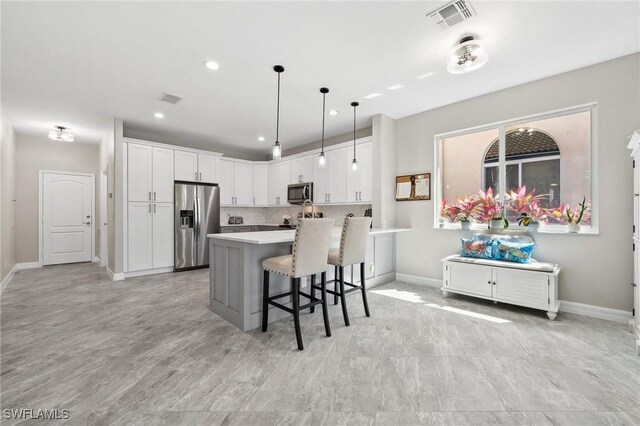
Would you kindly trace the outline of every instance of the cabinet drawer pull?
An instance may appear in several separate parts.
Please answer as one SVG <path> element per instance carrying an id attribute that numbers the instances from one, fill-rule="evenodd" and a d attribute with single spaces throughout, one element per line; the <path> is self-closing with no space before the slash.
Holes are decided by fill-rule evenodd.
<path id="1" fill-rule="evenodd" d="M 156 193 L 154 190 L 153 195 L 153 200 L 155 203 L 156 199 Z"/>
<path id="2" fill-rule="evenodd" d="M 148 204 L 148 212 L 151 213 L 151 204 Z"/>
<path id="3" fill-rule="evenodd" d="M 151 201 L 151 191 L 149 191 L 148 194 L 148 201 Z"/>
<path id="4" fill-rule="evenodd" d="M 154 204 L 153 207 L 153 212 L 156 213 L 156 204 Z"/>
<path id="5" fill-rule="evenodd" d="M 199 176 L 199 180 L 202 181 L 202 174 L 200 171 Z"/>

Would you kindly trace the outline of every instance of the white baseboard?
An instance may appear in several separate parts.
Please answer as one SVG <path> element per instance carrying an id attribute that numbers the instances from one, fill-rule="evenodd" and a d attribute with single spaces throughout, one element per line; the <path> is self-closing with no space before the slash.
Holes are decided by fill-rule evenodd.
<path id="1" fill-rule="evenodd" d="M 39 268 L 43 266 L 42 262 L 37 261 L 37 262 L 16 263 L 15 267 L 17 271 L 31 269 Z"/>
<path id="2" fill-rule="evenodd" d="M 622 323 L 627 323 L 632 316 L 630 312 L 608 308 L 574 302 L 560 300 L 560 305 L 559 312 L 563 312 L 581 315 Z M 440 288 L 442 287 L 442 280 L 438 279 L 400 273 L 396 273 L 396 279 L 400 281 Z"/>
<path id="3" fill-rule="evenodd" d="M 17 269 L 15 263 L 14 265 L 7 275 L 5 277 L 0 284 L 0 294 L 5 289 L 13 277 L 15 272 Z"/>
<path id="4" fill-rule="evenodd" d="M 106 270 L 109 277 L 112 281 L 120 281 L 125 279 L 125 274 L 123 273 L 114 273 L 107 265 Z"/>
<path id="5" fill-rule="evenodd" d="M 173 267 L 168 267 L 164 268 L 160 268 L 140 271 L 127 272 L 122 275 L 127 278 L 150 275 L 164 273 L 173 272 Z"/>
<path id="6" fill-rule="evenodd" d="M 560 312 L 563 312 L 581 315 L 623 323 L 627 323 L 630 318 L 632 318 L 631 312 L 608 308 L 568 301 L 560 301 Z"/>
<path id="7" fill-rule="evenodd" d="M 414 284 L 419 284 L 428 286 L 433 287 L 442 288 L 442 280 L 438 279 L 424 277 L 413 275 L 400 273 L 396 273 L 396 280 Z"/>

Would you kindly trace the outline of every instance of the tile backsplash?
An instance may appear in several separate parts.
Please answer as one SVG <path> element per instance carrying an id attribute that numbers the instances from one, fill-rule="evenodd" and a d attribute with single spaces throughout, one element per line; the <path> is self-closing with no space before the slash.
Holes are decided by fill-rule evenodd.
<path id="1" fill-rule="evenodd" d="M 282 224 L 282 215 L 289 215 L 296 223 L 298 213 L 302 211 L 302 206 L 288 206 L 284 207 L 221 207 L 221 225 L 228 225 L 228 216 L 243 216 L 245 224 Z M 355 205 L 332 205 L 314 206 L 315 212 L 322 212 L 325 217 L 335 218 L 336 227 L 341 225 L 348 213 L 352 213 L 356 216 L 363 216 L 366 209 L 371 208 L 371 204 L 359 204 Z"/>

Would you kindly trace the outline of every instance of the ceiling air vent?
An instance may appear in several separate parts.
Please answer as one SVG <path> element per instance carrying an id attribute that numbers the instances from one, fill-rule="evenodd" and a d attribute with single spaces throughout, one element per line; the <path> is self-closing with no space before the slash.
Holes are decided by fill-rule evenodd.
<path id="1" fill-rule="evenodd" d="M 437 24 L 439 24 L 441 28 L 445 29 L 453 26 L 476 15 L 474 10 L 467 0 L 458 0 L 449 3 L 443 7 L 429 13 L 427 15 L 435 20 Z"/>
<path id="2" fill-rule="evenodd" d="M 176 104 L 182 100 L 183 98 L 179 96 L 165 92 L 160 96 L 159 100 L 165 102 L 172 104 Z"/>

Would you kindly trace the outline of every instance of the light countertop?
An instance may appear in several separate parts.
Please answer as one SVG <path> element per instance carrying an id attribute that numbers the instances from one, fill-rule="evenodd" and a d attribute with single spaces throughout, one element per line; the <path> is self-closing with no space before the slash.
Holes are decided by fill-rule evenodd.
<path id="1" fill-rule="evenodd" d="M 277 231 L 246 232 L 222 234 L 208 234 L 207 238 L 232 241 L 251 244 L 266 244 L 289 243 L 293 242 L 295 234 L 295 230 L 281 230 Z M 376 235 L 409 231 L 412 230 L 409 228 L 372 228 L 368 235 Z M 341 227 L 334 227 L 331 237 L 339 238 L 341 234 Z"/>

